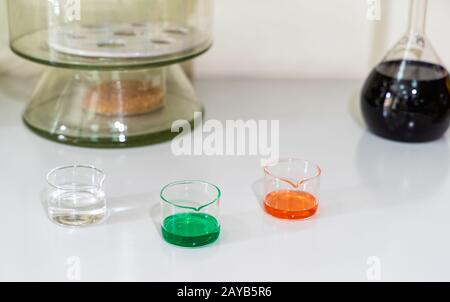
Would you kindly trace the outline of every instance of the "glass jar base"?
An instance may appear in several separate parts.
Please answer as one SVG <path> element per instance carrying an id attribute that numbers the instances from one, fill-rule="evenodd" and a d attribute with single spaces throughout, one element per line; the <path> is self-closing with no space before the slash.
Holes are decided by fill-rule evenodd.
<path id="1" fill-rule="evenodd" d="M 185 121 L 193 126 L 195 112 L 203 112 L 203 107 L 197 100 L 193 87 L 180 67 L 177 65 L 172 67 L 134 71 L 116 71 L 112 72 L 68 70 L 56 68 L 49 68 L 42 78 L 34 93 L 31 101 L 26 108 L 23 118 L 26 125 L 35 133 L 50 140 L 65 144 L 84 147 L 103 148 L 119 148 L 149 145 L 164 142 L 172 139 L 180 133 L 171 131 L 173 122 L 179 120 Z"/>
<path id="2" fill-rule="evenodd" d="M 174 133 L 169 129 L 165 131 L 140 135 L 130 136 L 126 136 L 125 140 L 120 137 L 114 136 L 102 138 L 82 137 L 73 137 L 65 135 L 56 134 L 49 131 L 39 129 L 35 127 L 24 118 L 23 121 L 27 128 L 39 136 L 48 140 L 67 145 L 90 148 L 103 148 L 107 149 L 122 148 L 129 148 L 145 146 L 157 144 L 169 141 L 176 137 L 179 133 Z M 190 123 L 192 129 L 194 126 L 193 119 Z"/>

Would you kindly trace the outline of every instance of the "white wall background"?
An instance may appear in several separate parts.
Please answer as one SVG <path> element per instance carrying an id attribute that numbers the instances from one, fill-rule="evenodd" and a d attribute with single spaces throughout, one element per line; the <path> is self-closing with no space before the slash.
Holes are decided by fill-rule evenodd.
<path id="1" fill-rule="evenodd" d="M 366 76 L 369 70 L 396 41 L 405 30 L 409 9 L 409 0 L 381 0 L 382 8 L 382 20 L 378 22 L 368 20 L 366 16 L 368 7 L 367 0 L 215 0 L 216 17 L 215 32 L 215 46 L 209 53 L 197 60 L 197 73 L 199 77 L 222 77 L 337 78 L 361 78 Z M 429 0 L 428 31 L 431 40 L 447 66 L 450 66 L 450 0 Z M 6 48 L 4 4 L 5 0 L 0 0 L 0 53 Z"/>
<path id="2" fill-rule="evenodd" d="M 406 29 L 406 25 L 409 13 L 409 0 L 381 0 L 382 12 L 382 20 L 378 22 L 370 21 L 366 17 L 368 5 L 366 0 L 216 0 L 216 44 L 212 51 L 198 61 L 198 72 L 201 77 L 235 76 L 250 77 L 353 78 L 365 77 L 369 70 L 400 37 Z M 450 0 L 429 0 L 428 23 L 428 31 L 430 38 L 446 65 L 450 67 Z"/>

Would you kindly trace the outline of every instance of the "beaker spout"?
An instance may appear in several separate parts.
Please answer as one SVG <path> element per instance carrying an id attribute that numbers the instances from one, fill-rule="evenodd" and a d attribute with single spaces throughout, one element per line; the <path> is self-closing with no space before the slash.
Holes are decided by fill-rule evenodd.
<path id="1" fill-rule="evenodd" d="M 292 187 L 293 189 L 297 189 L 301 187 L 307 180 L 308 179 L 302 179 L 299 181 L 296 180 L 292 180 L 280 178 L 280 180 L 286 183 Z"/>

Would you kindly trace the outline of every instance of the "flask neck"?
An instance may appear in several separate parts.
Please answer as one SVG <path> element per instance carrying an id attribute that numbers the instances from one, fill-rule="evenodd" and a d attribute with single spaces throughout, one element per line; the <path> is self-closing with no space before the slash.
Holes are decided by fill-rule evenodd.
<path id="1" fill-rule="evenodd" d="M 408 33 L 411 34 L 416 34 L 425 35 L 427 11 L 428 1 L 429 0 L 411 0 L 411 4 L 410 19 L 408 29 Z"/>

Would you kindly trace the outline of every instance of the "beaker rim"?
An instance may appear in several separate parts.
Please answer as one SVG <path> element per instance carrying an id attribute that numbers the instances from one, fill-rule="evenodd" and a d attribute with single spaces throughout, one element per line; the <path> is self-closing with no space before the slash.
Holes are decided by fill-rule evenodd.
<path id="1" fill-rule="evenodd" d="M 70 165 L 60 166 L 53 169 L 49 172 L 48 173 L 46 177 L 47 182 L 50 186 L 60 190 L 77 190 L 85 188 L 101 188 L 106 178 L 106 174 L 100 169 L 92 165 L 80 164 L 73 164 L 75 165 Z M 91 185 L 74 185 L 73 188 L 69 188 L 59 185 L 55 184 L 54 182 L 50 180 L 51 176 L 57 172 L 58 172 L 69 169 L 77 169 L 79 168 L 91 170 L 97 172 L 100 176 L 100 181 L 99 179 L 98 185 L 93 184 Z"/>
<path id="2" fill-rule="evenodd" d="M 282 164 L 287 163 L 300 162 L 312 165 L 316 171 L 314 175 L 309 177 L 306 177 L 302 178 L 301 182 L 303 183 L 318 178 L 322 175 L 322 170 L 320 166 L 314 162 L 310 160 L 307 160 L 299 158 L 283 158 L 271 164 L 265 165 L 263 168 L 266 175 L 274 178 L 282 180 L 287 180 L 283 177 L 278 175 L 276 175 L 270 171 L 270 168 Z"/>
<path id="3" fill-rule="evenodd" d="M 169 204 L 178 208 L 198 211 L 216 203 L 220 200 L 222 194 L 221 189 L 217 186 L 207 181 L 199 180 L 181 180 L 179 181 L 175 181 L 168 184 L 163 187 L 160 192 L 160 198 L 165 202 Z M 195 208 L 197 207 L 184 206 L 177 203 L 164 196 L 166 190 L 172 187 L 179 185 L 184 185 L 186 184 L 203 184 L 208 186 L 216 190 L 216 197 L 211 201 L 207 203 L 203 204 L 199 207 Z"/>

